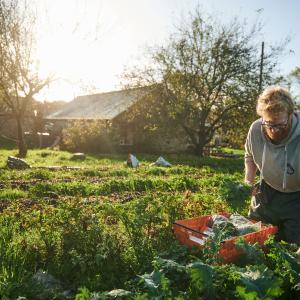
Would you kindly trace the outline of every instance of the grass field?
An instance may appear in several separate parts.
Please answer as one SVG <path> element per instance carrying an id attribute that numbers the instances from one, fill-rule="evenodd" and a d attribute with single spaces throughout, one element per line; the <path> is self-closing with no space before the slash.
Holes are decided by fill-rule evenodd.
<path id="1" fill-rule="evenodd" d="M 249 188 L 243 185 L 243 158 L 200 158 L 193 156 L 171 155 L 164 157 L 173 164 L 169 169 L 149 165 L 158 157 L 147 155 L 137 155 L 142 165 L 136 169 L 127 168 L 124 164 L 127 155 L 88 155 L 85 161 L 73 161 L 69 152 L 42 150 L 29 151 L 26 161 L 33 167 L 27 170 L 9 170 L 6 166 L 7 156 L 16 154 L 16 150 L 0 150 L 0 299 L 66 299 L 255 299 L 293 299 L 288 297 L 300 297 L 298 293 L 300 265 L 293 255 L 294 246 L 269 240 L 270 253 L 266 255 L 256 246 L 250 246 L 240 242 L 247 255 L 239 265 L 223 266 L 217 258 L 218 244 L 214 240 L 202 250 L 196 249 L 189 250 L 174 239 L 171 228 L 174 221 L 224 211 L 246 214 L 249 201 Z"/>

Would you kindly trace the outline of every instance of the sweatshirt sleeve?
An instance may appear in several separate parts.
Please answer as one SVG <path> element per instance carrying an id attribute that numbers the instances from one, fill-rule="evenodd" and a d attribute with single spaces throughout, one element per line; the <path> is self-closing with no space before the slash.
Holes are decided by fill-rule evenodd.
<path id="1" fill-rule="evenodd" d="M 253 129 L 253 125 L 252 124 L 248 132 L 247 138 L 245 144 L 245 157 L 244 155 L 245 161 L 253 161 L 252 142 L 251 144 L 251 134 Z"/>

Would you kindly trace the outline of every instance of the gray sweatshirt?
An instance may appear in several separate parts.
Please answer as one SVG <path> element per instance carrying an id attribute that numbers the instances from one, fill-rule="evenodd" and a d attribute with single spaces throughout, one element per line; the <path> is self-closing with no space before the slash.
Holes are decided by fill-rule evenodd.
<path id="1" fill-rule="evenodd" d="M 293 123 L 289 135 L 282 141 L 278 144 L 273 144 L 270 140 L 266 138 L 262 130 L 261 123 L 261 119 L 256 120 L 250 127 L 245 145 L 245 160 L 253 160 L 260 172 L 262 177 L 266 182 L 268 184 L 275 189 L 282 192 L 293 192 L 300 191 L 300 113 L 296 112 L 293 116 Z"/>

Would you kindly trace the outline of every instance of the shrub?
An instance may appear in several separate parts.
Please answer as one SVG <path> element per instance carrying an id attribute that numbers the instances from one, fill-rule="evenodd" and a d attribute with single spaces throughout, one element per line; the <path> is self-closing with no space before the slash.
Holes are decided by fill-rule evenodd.
<path id="1" fill-rule="evenodd" d="M 116 144 L 117 136 L 112 125 L 100 120 L 79 120 L 74 122 L 71 122 L 67 128 L 63 129 L 62 134 L 62 141 L 63 143 L 62 148 L 69 151 L 76 151 L 92 153 L 102 153 L 113 152 Z"/>

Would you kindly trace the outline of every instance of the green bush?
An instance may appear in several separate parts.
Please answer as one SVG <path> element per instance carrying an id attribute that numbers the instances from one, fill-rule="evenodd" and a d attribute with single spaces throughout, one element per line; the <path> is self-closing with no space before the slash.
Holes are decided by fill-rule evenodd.
<path id="1" fill-rule="evenodd" d="M 118 137 L 112 125 L 106 122 L 97 120 L 79 120 L 71 123 L 62 132 L 62 148 L 66 150 L 74 152 L 99 153 L 107 153 L 114 152 L 115 147 Z"/>

